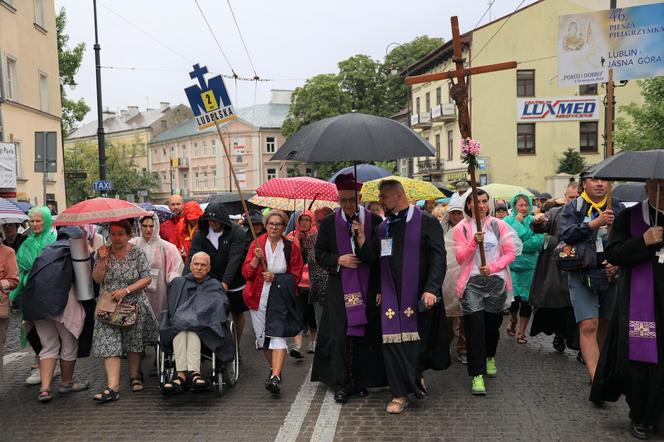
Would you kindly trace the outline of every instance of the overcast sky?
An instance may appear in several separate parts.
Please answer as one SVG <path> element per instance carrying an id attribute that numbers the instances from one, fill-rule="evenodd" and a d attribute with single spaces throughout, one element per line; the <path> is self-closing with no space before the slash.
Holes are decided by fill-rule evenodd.
<path id="1" fill-rule="evenodd" d="M 487 9 L 490 0 L 230 0 L 258 76 L 275 81 L 257 83 L 256 104 L 269 101 L 270 89 L 292 89 L 304 83 L 307 78 L 323 73 L 336 72 L 339 61 L 361 52 L 381 61 L 389 44 L 407 42 L 420 35 L 436 36 L 448 40 L 451 35 L 449 16 L 458 15 L 462 32 L 473 29 Z M 223 57 L 193 0 L 101 0 L 97 2 L 102 66 L 115 68 L 102 70 L 103 107 L 116 111 L 130 105 L 157 107 L 161 101 L 187 104 L 183 88 L 191 84 L 188 73 L 195 62 L 205 65 L 214 73 L 230 73 L 231 69 Z M 56 10 L 65 7 L 68 17 L 66 31 L 70 37 L 70 43 L 87 42 L 82 66 L 76 78 L 78 86 L 67 94 L 74 98 L 83 97 L 92 108 L 85 121 L 96 120 L 93 8 L 90 0 L 55 0 Z M 254 72 L 243 48 L 226 0 L 198 0 L 235 72 L 240 76 L 253 78 Z M 235 107 L 250 106 L 254 101 L 255 82 L 239 82 L 236 90 L 233 80 L 225 80 Z M 522 0 L 495 0 L 491 9 L 491 19 L 511 13 Z M 488 12 L 480 24 L 490 21 Z M 524 0 L 523 7 L 536 1 Z"/>

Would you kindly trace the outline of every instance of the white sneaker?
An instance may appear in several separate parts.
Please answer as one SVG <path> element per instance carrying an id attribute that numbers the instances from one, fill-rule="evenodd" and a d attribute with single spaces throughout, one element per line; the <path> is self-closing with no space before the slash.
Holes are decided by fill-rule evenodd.
<path id="1" fill-rule="evenodd" d="M 26 380 L 26 384 L 31 385 L 36 385 L 41 383 L 40 371 L 39 368 L 33 368 L 30 375 Z"/>

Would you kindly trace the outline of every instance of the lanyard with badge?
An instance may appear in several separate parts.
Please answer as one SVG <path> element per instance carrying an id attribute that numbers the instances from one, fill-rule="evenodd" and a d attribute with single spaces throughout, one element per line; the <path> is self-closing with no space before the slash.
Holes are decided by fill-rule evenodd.
<path id="1" fill-rule="evenodd" d="M 386 238 L 381 239 L 381 257 L 387 257 L 392 256 L 393 250 L 393 239 L 390 234 L 390 225 L 399 222 L 405 218 L 405 214 L 401 216 L 396 216 L 393 218 L 388 217 L 387 221 L 386 230 Z"/>

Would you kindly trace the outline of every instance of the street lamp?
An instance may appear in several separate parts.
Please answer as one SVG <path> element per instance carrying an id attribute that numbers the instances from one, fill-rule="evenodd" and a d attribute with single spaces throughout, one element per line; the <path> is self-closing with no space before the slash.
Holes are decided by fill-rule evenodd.
<path id="1" fill-rule="evenodd" d="M 101 78 L 100 47 L 98 40 L 98 32 L 97 15 L 96 0 L 93 0 L 94 22 L 95 42 L 94 47 L 95 57 L 96 79 L 97 110 L 98 122 L 97 137 L 98 135 L 99 177 L 100 180 L 106 180 L 106 166 L 105 143 L 103 120 L 102 101 Z"/>

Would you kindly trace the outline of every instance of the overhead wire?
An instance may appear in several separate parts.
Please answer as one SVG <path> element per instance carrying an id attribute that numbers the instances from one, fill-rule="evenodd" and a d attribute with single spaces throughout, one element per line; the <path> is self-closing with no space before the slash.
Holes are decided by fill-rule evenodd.
<path id="1" fill-rule="evenodd" d="M 501 25 L 496 31 L 489 39 L 478 51 L 478 52 L 473 55 L 471 62 L 484 50 L 507 23 L 510 19 L 519 9 L 525 2 L 527 0 L 522 0 L 517 6 L 514 11 L 507 16 Z"/>
<path id="2" fill-rule="evenodd" d="M 226 0 L 229 8 L 241 41 L 248 59 L 254 74 L 255 78 L 258 79 L 259 77 L 256 71 L 253 61 L 246 44 L 241 31 L 233 9 L 230 0 Z"/>
<path id="3" fill-rule="evenodd" d="M 489 4 L 487 8 L 478 21 L 473 29 L 473 31 L 477 29 L 477 28 L 491 8 L 495 2 L 497 0 L 492 0 Z"/>
<path id="4" fill-rule="evenodd" d="M 222 55 L 229 67 L 234 77 L 238 77 L 237 73 L 236 73 L 231 64 L 218 39 L 198 2 L 198 0 L 194 0 L 195 3 L 201 15 L 218 47 Z"/>

